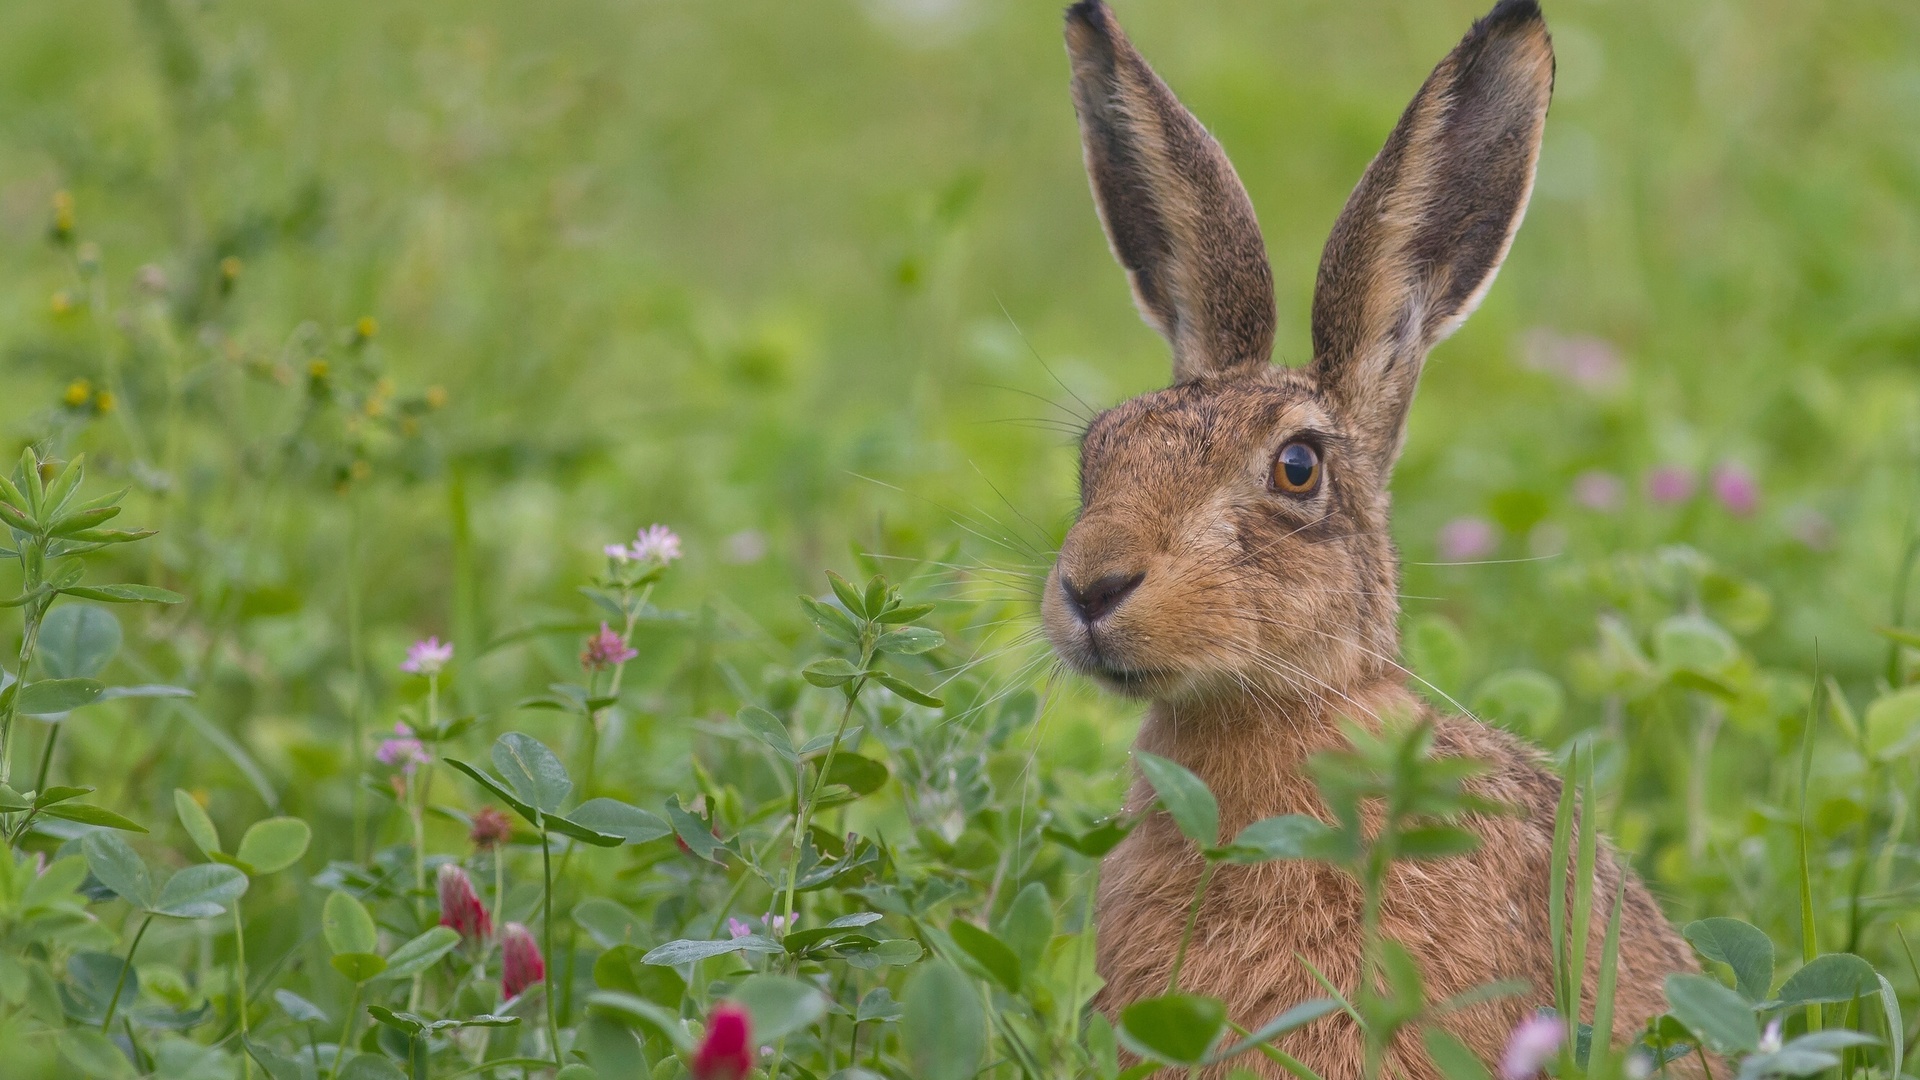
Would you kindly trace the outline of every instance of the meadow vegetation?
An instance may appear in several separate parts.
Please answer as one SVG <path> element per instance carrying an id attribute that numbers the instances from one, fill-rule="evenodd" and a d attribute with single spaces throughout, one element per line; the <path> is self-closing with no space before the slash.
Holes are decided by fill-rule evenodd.
<path id="1" fill-rule="evenodd" d="M 1551 3 L 1560 74 L 1533 209 L 1488 303 L 1429 366 L 1395 484 L 1406 662 L 1424 694 L 1537 741 L 1569 776 L 1558 856 L 1590 867 L 1593 821 L 1610 833 L 1708 963 L 1668 988 L 1673 1012 L 1625 1047 L 1543 1015 L 1505 1062 L 1477 1063 L 1430 1023 L 1443 1010 L 1392 941 L 1369 940 L 1371 981 L 1235 1032 L 1212 1000 L 1171 991 L 1111 1023 L 1096 1013 L 1090 902 L 1099 858 L 1134 821 L 1119 813 L 1136 710 L 1057 670 L 1038 633 L 1035 592 L 1074 506 L 1074 437 L 1091 412 L 1166 381 L 1165 346 L 1134 317 L 1085 192 L 1055 5 L 991 0 L 214 3 L 209 0 L 73 0 L 0 6 L 0 520 L 0 1071 L 10 1078 L 803 1077 L 1140 1076 L 1285 1057 L 1283 1035 L 1310 1023 L 1358 1022 L 1374 1048 L 1417 1036 L 1450 1080 L 1675 1073 L 1899 1078 L 1920 1011 L 1920 498 L 1920 10 L 1907 0 Z M 1130 0 L 1128 29 L 1231 154 L 1260 208 L 1277 278 L 1282 362 L 1305 361 L 1307 297 L 1324 232 L 1416 83 L 1479 11 L 1470 0 Z M 1278 820 L 1220 838 L 1205 787 L 1172 762 L 1139 759 L 1161 802 L 1212 863 L 1321 858 L 1376 890 L 1393 861 L 1458 851 L 1466 765 L 1432 758 L 1421 730 L 1388 728 L 1315 765 L 1330 820 Z M 1556 926 L 1605 926 L 1612 898 L 1556 889 Z M 1563 1017 L 1580 994 L 1576 950 L 1551 988 Z M 1396 808 L 1373 834 L 1358 827 L 1364 805 Z"/>

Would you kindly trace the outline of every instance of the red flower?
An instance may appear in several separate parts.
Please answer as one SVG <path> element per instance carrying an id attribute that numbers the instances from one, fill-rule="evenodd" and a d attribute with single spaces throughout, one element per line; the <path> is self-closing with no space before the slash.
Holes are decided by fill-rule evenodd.
<path id="1" fill-rule="evenodd" d="M 510 841 L 512 830 L 512 819 L 502 811 L 490 806 L 483 806 L 474 812 L 471 818 L 469 839 L 477 850 L 489 850 Z"/>
<path id="2" fill-rule="evenodd" d="M 709 1016 L 705 1037 L 695 1053 L 691 1066 L 693 1080 L 742 1080 L 752 1067 L 754 1046 L 750 1034 L 749 1014 L 740 1006 L 722 1003 Z"/>
<path id="3" fill-rule="evenodd" d="M 492 928 L 490 917 L 466 872 L 455 863 L 444 863 L 438 868 L 437 883 L 440 911 L 440 925 L 450 927 L 458 931 L 464 940 L 483 940 L 491 936 Z"/>
<path id="4" fill-rule="evenodd" d="M 545 965 L 534 937 L 525 925 L 511 922 L 504 927 L 502 947 L 503 962 L 502 975 L 502 991 L 505 998 L 510 999 L 517 997 L 531 986 L 544 980 Z"/>

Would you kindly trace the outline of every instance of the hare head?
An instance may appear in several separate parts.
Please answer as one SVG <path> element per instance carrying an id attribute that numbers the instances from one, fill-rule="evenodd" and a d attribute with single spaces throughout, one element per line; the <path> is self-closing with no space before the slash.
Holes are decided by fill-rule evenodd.
<path id="1" fill-rule="evenodd" d="M 1042 609 L 1049 638 L 1064 660 L 1122 693 L 1175 703 L 1253 694 L 1274 703 L 1328 698 L 1389 672 L 1397 655 L 1398 566 L 1388 527 L 1388 483 L 1424 357 L 1477 307 L 1507 252 L 1529 199 L 1555 69 L 1550 40 L 1536 0 L 1503 0 L 1473 27 L 1423 84 L 1346 203 L 1322 255 L 1311 310 L 1312 361 L 1294 369 L 1270 363 L 1276 320 L 1271 274 L 1250 200 L 1222 150 L 1136 52 L 1101 0 L 1082 0 L 1068 9 L 1066 35 L 1085 161 L 1100 217 L 1144 319 L 1172 344 L 1174 385 L 1103 412 L 1084 433 L 1080 470 L 1081 508 L 1046 582 Z"/>

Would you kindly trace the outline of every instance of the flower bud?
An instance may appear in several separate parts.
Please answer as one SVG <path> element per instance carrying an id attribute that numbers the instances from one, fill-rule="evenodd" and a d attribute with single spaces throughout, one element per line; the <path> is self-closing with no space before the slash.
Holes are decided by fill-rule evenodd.
<path id="1" fill-rule="evenodd" d="M 526 926 L 511 921 L 505 926 L 502 936 L 502 992 L 506 999 L 516 998 L 534 984 L 542 982 L 545 977 L 545 964 L 535 939 Z"/>
<path id="2" fill-rule="evenodd" d="M 459 932 L 463 940 L 484 940 L 492 934 L 491 919 L 465 870 L 453 862 L 440 865 L 437 876 L 437 886 L 440 908 L 440 925 L 450 927 Z"/>
<path id="3" fill-rule="evenodd" d="M 694 1080 L 742 1080 L 752 1067 L 753 1046 L 750 1034 L 750 1017 L 744 1008 L 723 1002 L 709 1015 L 706 1033 L 691 1062 L 690 1072 Z"/>

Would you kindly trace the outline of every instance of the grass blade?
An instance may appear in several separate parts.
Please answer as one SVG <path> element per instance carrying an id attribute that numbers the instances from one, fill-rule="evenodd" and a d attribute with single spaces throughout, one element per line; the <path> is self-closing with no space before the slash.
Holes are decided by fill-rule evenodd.
<path id="1" fill-rule="evenodd" d="M 1570 755 L 1555 820 L 1555 827 L 1550 858 L 1550 936 L 1553 943 L 1553 987 L 1556 1009 L 1563 1018 L 1571 1015 L 1568 972 L 1566 926 L 1567 922 L 1566 890 L 1573 818 L 1573 803 L 1580 749 L 1577 744 Z"/>
<path id="2" fill-rule="evenodd" d="M 1597 976 L 1596 1000 L 1588 1060 L 1587 1075 L 1591 1077 L 1609 1076 L 1612 1026 L 1615 1000 L 1620 925 L 1627 875 L 1623 867 L 1619 877 L 1611 909 Z"/>

